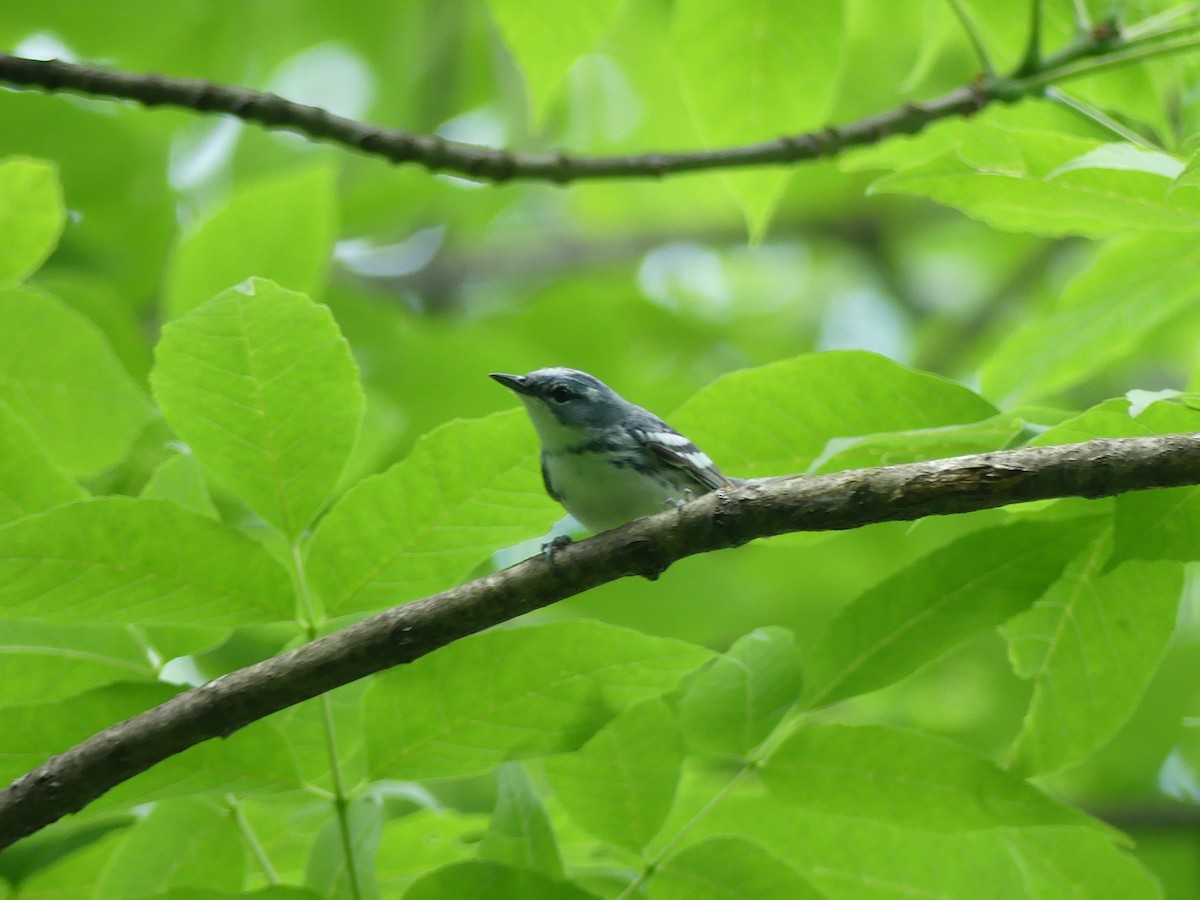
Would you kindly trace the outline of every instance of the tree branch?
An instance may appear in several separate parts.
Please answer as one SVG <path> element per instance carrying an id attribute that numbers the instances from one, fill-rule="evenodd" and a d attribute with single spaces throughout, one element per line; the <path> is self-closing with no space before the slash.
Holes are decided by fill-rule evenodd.
<path id="1" fill-rule="evenodd" d="M 198 80 L 150 74 L 135 74 L 52 60 L 38 60 L 0 54 L 0 83 L 137 101 L 147 106 L 169 105 L 206 113 L 226 114 L 270 128 L 295 132 L 316 140 L 333 142 L 398 163 L 409 163 L 482 181 L 537 180 L 564 183 L 585 179 L 661 177 L 682 172 L 799 163 L 838 155 L 846 148 L 871 144 L 891 135 L 918 133 L 932 122 L 949 117 L 970 115 L 995 102 L 1009 103 L 1040 92 L 1048 84 L 1083 75 L 1109 64 L 1129 64 L 1148 57 L 1194 49 L 1192 43 L 1161 44 L 1156 50 L 1122 55 L 1117 52 L 1124 44 L 1114 28 L 1095 28 L 1051 55 L 1006 77 L 986 73 L 974 82 L 924 103 L 912 103 L 847 124 L 746 145 L 706 150 L 649 153 L 623 156 L 576 156 L 560 152 L 523 154 L 369 125 L 266 93 Z M 1090 57 L 1099 58 L 1086 67 L 1071 65 Z"/>
<path id="2" fill-rule="evenodd" d="M 256 720 L 360 678 L 418 658 L 453 641 L 618 578 L 637 574 L 653 579 L 678 559 L 786 532 L 853 529 L 868 524 L 966 512 L 1028 501 L 1071 496 L 1097 498 L 1130 491 L 1200 483 L 1200 433 L 1030 448 L 820 476 L 767 479 L 704 495 L 678 510 L 664 512 L 562 549 L 549 564 L 540 556 L 450 590 L 385 611 L 344 630 L 180 694 L 161 705 L 108 728 L 24 775 L 0 794 L 0 849 L 83 807 L 107 791 L 168 757 L 206 740 L 229 735 Z"/>

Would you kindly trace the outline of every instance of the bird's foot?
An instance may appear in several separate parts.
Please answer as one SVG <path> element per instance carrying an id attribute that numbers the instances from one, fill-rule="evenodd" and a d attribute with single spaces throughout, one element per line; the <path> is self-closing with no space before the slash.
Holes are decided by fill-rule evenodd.
<path id="1" fill-rule="evenodd" d="M 562 550 L 573 542 L 572 538 L 569 535 L 561 534 L 556 536 L 550 541 L 543 544 L 541 550 L 543 558 L 547 564 L 553 565 L 555 553 Z"/>

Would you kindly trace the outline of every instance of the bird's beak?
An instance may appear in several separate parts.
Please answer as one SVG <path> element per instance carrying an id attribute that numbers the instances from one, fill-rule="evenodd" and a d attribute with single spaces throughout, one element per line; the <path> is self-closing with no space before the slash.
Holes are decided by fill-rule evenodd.
<path id="1" fill-rule="evenodd" d="M 502 385 L 519 394 L 528 395 L 532 395 L 533 391 L 528 383 L 526 376 L 501 373 L 490 373 L 490 377 Z"/>

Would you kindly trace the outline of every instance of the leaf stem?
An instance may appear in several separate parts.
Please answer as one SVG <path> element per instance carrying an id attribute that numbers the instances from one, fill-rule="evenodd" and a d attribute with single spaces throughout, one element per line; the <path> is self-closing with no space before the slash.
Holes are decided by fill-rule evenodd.
<path id="1" fill-rule="evenodd" d="M 1131 129 L 1128 128 L 1102 111 L 1074 98 L 1055 88 L 1051 87 L 1046 90 L 1046 97 L 1067 107 L 1107 129 L 1124 140 L 1146 149 L 1160 150 L 1162 148 Z"/>
<path id="2" fill-rule="evenodd" d="M 1021 62 L 1016 72 L 1019 76 L 1038 71 L 1041 65 L 1042 0 L 1031 0 L 1030 18 L 1026 49 Z"/>
<path id="3" fill-rule="evenodd" d="M 676 847 L 682 839 L 730 793 L 753 767 L 752 763 L 747 761 L 682 827 L 678 829 L 653 858 L 647 862 L 634 880 L 617 896 L 616 900 L 626 900 L 638 890 Z"/>
<path id="4" fill-rule="evenodd" d="M 1180 41 L 1150 44 L 1146 46 L 1140 44 L 1129 48 L 1102 56 L 1084 59 L 1060 67 L 1013 79 L 1012 86 L 1016 91 L 1025 92 L 1037 87 L 1093 74 L 1139 61 L 1186 51 L 1200 47 L 1200 37 L 1192 37 Z"/>
<path id="5" fill-rule="evenodd" d="M 265 849 L 243 814 L 241 807 L 235 795 L 230 793 L 225 795 L 224 799 L 231 816 L 242 836 L 243 840 L 250 850 L 267 880 L 271 884 L 279 884 L 280 880 L 278 875 L 270 861 Z"/>
<path id="6" fill-rule="evenodd" d="M 971 44 L 985 76 L 989 77 L 995 75 L 995 69 L 976 23 L 962 4 L 962 0 L 946 0 L 959 21 Z"/>
<path id="7" fill-rule="evenodd" d="M 340 768 L 340 757 L 330 695 L 324 692 L 318 699 L 322 718 L 322 726 L 333 788 L 333 802 L 347 873 L 350 896 L 356 900 L 361 900 L 363 895 L 359 881 L 348 814 L 348 798 Z M 309 641 L 317 636 L 316 616 L 310 588 L 308 584 L 301 547 L 298 540 L 291 545 L 291 563 L 301 614 L 306 621 L 304 625 Z"/>

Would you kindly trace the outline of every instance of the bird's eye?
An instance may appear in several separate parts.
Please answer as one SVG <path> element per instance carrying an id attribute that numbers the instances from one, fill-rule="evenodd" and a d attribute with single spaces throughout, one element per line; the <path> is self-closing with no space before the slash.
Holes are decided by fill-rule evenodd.
<path id="1" fill-rule="evenodd" d="M 572 399 L 573 395 L 570 389 L 562 385 L 560 385 L 553 388 L 550 394 L 551 399 L 557 403 L 562 404 Z"/>

